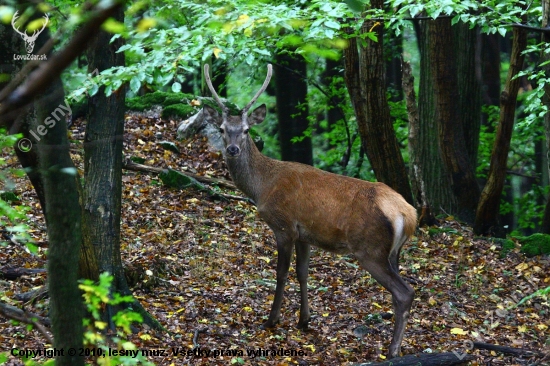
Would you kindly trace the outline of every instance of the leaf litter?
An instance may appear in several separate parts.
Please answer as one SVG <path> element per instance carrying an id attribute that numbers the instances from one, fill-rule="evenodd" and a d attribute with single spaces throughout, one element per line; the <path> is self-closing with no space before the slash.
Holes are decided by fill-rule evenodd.
<path id="1" fill-rule="evenodd" d="M 371 361 L 384 361 L 393 328 L 391 295 L 360 268 L 353 257 L 336 255 L 312 247 L 308 284 L 312 319 L 307 332 L 296 329 L 299 313 L 299 290 L 294 267 L 290 269 L 279 325 L 271 331 L 258 328 L 268 317 L 275 288 L 276 248 L 272 232 L 259 218 L 253 205 L 245 201 L 215 199 L 203 191 L 164 188 L 155 174 L 123 170 L 121 249 L 127 279 L 136 298 L 169 332 L 164 334 L 144 327 L 128 338 L 141 350 L 165 350 L 164 355 L 149 356 L 158 365 L 251 364 L 256 365 L 332 365 Z M 538 297 L 517 308 L 510 308 L 526 295 L 550 285 L 550 259 L 546 256 L 527 258 L 516 248 L 503 258 L 498 246 L 486 238 L 475 237 L 470 229 L 450 217 L 441 220 L 441 228 L 420 228 L 402 251 L 400 264 L 401 274 L 410 281 L 416 293 L 402 348 L 403 354 L 450 352 L 474 354 L 477 358 L 472 365 L 527 365 L 537 361 L 533 358 L 506 355 L 486 350 L 472 350 L 469 342 L 477 341 L 544 352 L 550 352 L 550 307 L 548 299 Z M 141 160 L 144 164 L 218 178 L 230 179 L 221 154 L 210 150 L 203 137 L 183 141 L 175 140 L 177 122 L 134 114 L 126 117 L 125 156 Z M 38 245 L 38 255 L 32 255 L 21 245 L 10 243 L 0 251 L 0 267 L 45 268 L 48 242 L 38 200 L 28 180 L 13 178 L 21 201 L 32 208 L 28 216 L 31 235 Z M 0 352 L 14 348 L 43 348 L 47 346 L 40 333 L 0 317 Z M 18 307 L 24 306 L 14 296 L 45 285 L 47 274 L 39 273 L 20 277 L 13 281 L 0 280 L 2 301 Z M 82 121 L 76 121 L 69 133 L 74 161 L 82 175 Z M 47 317 L 48 298 L 25 305 L 25 309 Z M 163 148 L 158 141 L 171 141 L 179 148 L 180 154 Z M 14 154 L 3 152 L 9 166 L 18 167 Z M 21 359 L 10 356 L 7 365 L 22 365 Z M 243 193 L 213 187 L 234 195 Z"/>

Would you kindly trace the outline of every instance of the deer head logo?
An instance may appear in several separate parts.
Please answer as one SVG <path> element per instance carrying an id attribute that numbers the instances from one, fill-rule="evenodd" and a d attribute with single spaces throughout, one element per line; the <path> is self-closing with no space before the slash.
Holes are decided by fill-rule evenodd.
<path id="1" fill-rule="evenodd" d="M 40 34 L 46 27 L 49 21 L 47 13 L 44 18 L 45 20 L 41 29 L 39 30 L 35 30 L 30 37 L 26 32 L 22 32 L 16 27 L 15 22 L 18 17 L 18 13 L 17 10 L 12 18 L 11 23 L 15 31 L 20 34 L 24 41 L 27 53 L 31 53 L 33 51 L 36 39 Z"/>

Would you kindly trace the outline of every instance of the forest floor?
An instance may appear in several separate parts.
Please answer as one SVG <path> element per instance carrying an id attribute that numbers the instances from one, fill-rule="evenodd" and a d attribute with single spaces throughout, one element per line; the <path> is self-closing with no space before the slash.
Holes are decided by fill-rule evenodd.
<path id="1" fill-rule="evenodd" d="M 135 296 L 169 332 L 163 334 L 144 327 L 128 337 L 141 350 L 160 350 L 162 354 L 148 359 L 158 365 L 246 364 L 251 365 L 333 365 L 385 360 L 393 326 L 391 296 L 362 269 L 352 257 L 335 255 L 313 248 L 309 273 L 309 296 L 312 318 L 307 332 L 296 329 L 299 309 L 299 288 L 293 267 L 286 288 L 280 325 L 272 330 L 259 330 L 269 313 L 275 286 L 276 249 L 272 232 L 258 217 L 254 206 L 245 201 L 213 199 L 204 192 L 165 188 L 156 175 L 124 170 L 123 176 L 122 221 L 122 259 L 132 274 L 129 279 Z M 513 365 L 550 364 L 540 356 L 531 357 L 507 355 L 493 351 L 472 349 L 470 340 L 549 353 L 550 349 L 550 305 L 548 299 L 536 298 L 516 308 L 509 308 L 534 290 L 550 286 L 550 257 L 526 258 L 517 247 L 504 256 L 499 244 L 473 235 L 471 228 L 449 217 L 441 219 L 439 228 L 420 228 L 403 250 L 400 263 L 402 275 L 411 279 L 416 295 L 402 347 L 403 354 L 454 352 L 458 358 L 467 353 L 478 357 L 471 365 Z M 202 138 L 185 141 L 176 141 L 176 122 L 131 115 L 127 119 L 124 149 L 125 156 L 144 158 L 144 164 L 230 179 L 220 153 L 211 152 Z M 16 192 L 22 203 L 32 208 L 28 215 L 31 234 L 39 248 L 38 255 L 29 254 L 24 245 L 10 243 L 0 249 L 0 268 L 45 268 L 48 243 L 42 214 L 31 184 L 25 179 L 16 179 Z M 22 276 L 15 280 L 0 280 L 0 301 L 47 316 L 48 298 L 24 305 L 13 296 L 46 284 L 46 272 Z M 41 349 L 49 346 L 40 332 L 0 317 L 0 353 L 16 348 Z M 82 147 L 83 125 L 77 122 L 70 129 L 74 162 L 82 169 Z M 158 144 L 159 138 L 176 143 L 180 154 L 165 150 Z M 252 357 L 248 351 L 277 350 L 283 354 Z M 19 166 L 13 154 L 4 153 L 10 167 Z M 200 345 L 203 355 L 181 355 Z M 10 355 L 7 365 L 21 365 L 21 359 Z M 223 190 L 236 196 L 242 193 Z"/>

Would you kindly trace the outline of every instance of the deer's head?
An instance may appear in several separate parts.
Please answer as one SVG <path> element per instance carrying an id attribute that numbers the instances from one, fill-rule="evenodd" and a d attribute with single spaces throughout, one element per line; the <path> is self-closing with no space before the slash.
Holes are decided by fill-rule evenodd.
<path id="1" fill-rule="evenodd" d="M 250 127 L 263 121 L 266 115 L 266 106 L 263 104 L 257 108 L 248 116 L 248 112 L 250 108 L 261 94 L 267 87 L 271 78 L 272 72 L 272 66 L 268 64 L 268 70 L 266 78 L 261 88 L 252 99 L 239 113 L 239 115 L 231 115 L 228 108 L 222 102 L 212 85 L 209 74 L 209 66 L 205 63 L 204 71 L 206 82 L 214 98 L 222 111 L 221 115 L 214 109 L 207 105 L 204 106 L 203 111 L 206 120 L 219 126 L 221 132 L 223 137 L 227 158 L 233 158 L 238 157 L 243 149 L 250 141 L 248 137 L 248 132 Z"/>

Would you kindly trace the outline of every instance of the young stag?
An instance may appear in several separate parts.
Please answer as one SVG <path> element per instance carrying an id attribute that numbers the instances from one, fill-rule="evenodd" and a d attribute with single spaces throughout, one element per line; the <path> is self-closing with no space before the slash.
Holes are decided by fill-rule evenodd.
<path id="1" fill-rule="evenodd" d="M 374 183 L 329 173 L 304 164 L 274 160 L 263 155 L 259 152 L 248 133 L 249 127 L 261 123 L 266 115 L 266 105 L 261 105 L 248 115 L 249 109 L 269 84 L 273 68 L 268 64 L 268 73 L 262 87 L 238 115 L 231 115 L 213 88 L 209 75 L 208 65 L 204 65 L 204 72 L 207 85 L 222 111 L 221 117 L 215 109 L 205 105 L 203 111 L 205 119 L 218 125 L 223 135 L 226 162 L 235 185 L 256 203 L 258 213 L 274 232 L 278 249 L 277 280 L 275 295 L 270 314 L 262 329 L 273 327 L 278 323 L 293 247 L 296 251 L 296 270 L 301 292 L 301 302 L 298 328 L 307 328 L 310 317 L 307 294 L 307 279 L 311 244 L 337 254 L 352 253 L 363 267 L 384 287 L 391 292 L 395 316 L 395 327 L 389 350 L 389 357 L 399 356 L 403 336 L 415 292 L 399 275 L 398 264 L 400 248 L 414 232 L 416 225 L 416 211 L 402 196 L 383 183 Z"/>

